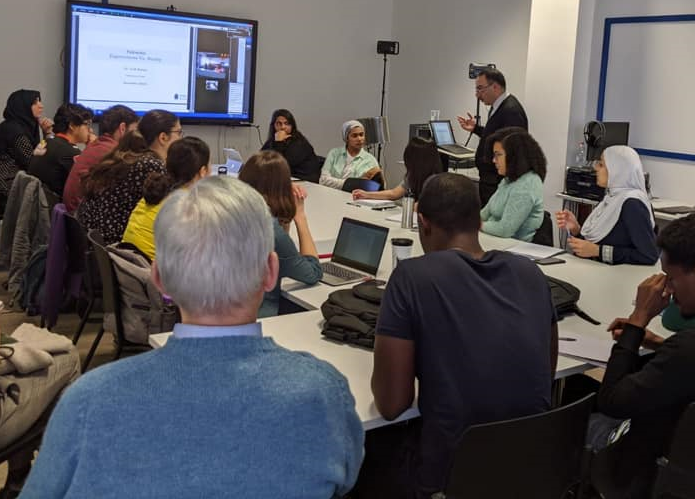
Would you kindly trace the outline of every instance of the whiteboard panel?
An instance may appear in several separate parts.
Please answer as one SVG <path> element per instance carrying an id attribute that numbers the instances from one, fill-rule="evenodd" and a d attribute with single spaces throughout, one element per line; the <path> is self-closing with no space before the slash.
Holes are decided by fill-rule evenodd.
<path id="1" fill-rule="evenodd" d="M 630 146 L 637 148 L 672 155 L 684 155 L 682 159 L 695 159 L 695 94 L 692 90 L 692 83 L 695 79 L 695 23 L 694 16 L 671 16 L 654 18 L 623 18 L 607 19 L 605 36 L 609 36 L 608 45 L 604 44 L 603 77 L 606 91 L 599 96 L 599 119 L 606 121 L 630 121 Z M 604 112 L 600 117 L 602 103 Z"/>

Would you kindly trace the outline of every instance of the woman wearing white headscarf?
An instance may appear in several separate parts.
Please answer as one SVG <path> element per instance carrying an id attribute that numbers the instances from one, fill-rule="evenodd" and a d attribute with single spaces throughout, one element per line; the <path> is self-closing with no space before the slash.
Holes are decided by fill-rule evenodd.
<path id="1" fill-rule="evenodd" d="M 595 166 L 597 177 L 597 185 L 606 188 L 605 198 L 594 208 L 581 228 L 572 212 L 564 210 L 557 213 L 557 224 L 562 229 L 567 229 L 573 237 L 569 237 L 568 243 L 572 251 L 578 256 L 586 258 L 596 258 L 606 263 L 613 264 L 625 263 L 651 265 L 658 260 L 659 255 L 655 239 L 654 227 L 655 223 L 649 198 L 646 192 L 643 169 L 638 155 L 634 149 L 626 146 L 613 146 L 606 149 Z"/>
<path id="2" fill-rule="evenodd" d="M 319 183 L 337 189 L 341 189 L 347 178 L 360 178 L 371 179 L 381 172 L 377 159 L 363 148 L 365 141 L 365 133 L 363 125 L 359 121 L 351 120 L 342 124 L 342 136 L 346 146 L 332 149 L 328 154 L 322 168 Z"/>

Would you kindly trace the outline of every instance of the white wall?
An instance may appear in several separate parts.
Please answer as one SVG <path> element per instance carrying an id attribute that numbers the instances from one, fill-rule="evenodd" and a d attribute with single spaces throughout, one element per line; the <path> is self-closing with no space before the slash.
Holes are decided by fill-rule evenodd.
<path id="1" fill-rule="evenodd" d="M 403 167 L 398 165 L 408 138 L 408 124 L 428 122 L 431 109 L 441 110 L 441 119 L 451 119 L 456 127 L 455 134 L 460 143 L 468 136 L 455 122 L 456 115 L 475 110 L 474 82 L 468 79 L 468 65 L 472 62 L 493 62 L 505 74 L 508 90 L 524 101 L 529 21 L 531 0 L 489 0 L 482 2 L 471 0 L 431 0 L 427 2 L 416 0 L 396 0 L 394 4 L 393 27 L 394 40 L 400 41 L 400 55 L 389 58 L 389 88 L 387 115 L 390 123 L 391 141 L 386 151 L 388 180 L 391 185 L 401 182 Z M 476 144 L 475 136 L 470 145 Z M 532 130 L 535 124 L 530 118 Z"/>
<path id="2" fill-rule="evenodd" d="M 590 85 L 592 62 L 592 53 L 595 43 L 593 27 L 596 5 L 596 0 L 580 0 L 579 7 L 577 32 L 570 113 L 570 122 L 568 132 L 568 146 L 566 160 L 566 165 L 574 165 L 578 145 L 583 139 L 583 129 L 589 117 L 595 113 L 596 104 L 590 102 L 589 95 L 592 90 Z"/>
<path id="3" fill-rule="evenodd" d="M 255 0 L 251 2 L 222 2 L 215 0 L 184 0 L 173 4 L 180 10 L 254 19 L 259 20 L 259 41 L 256 79 L 255 122 L 261 126 L 261 134 L 264 141 L 271 112 L 278 107 L 287 107 L 295 113 L 300 128 L 310 140 L 319 154 L 324 154 L 331 148 L 340 144 L 340 125 L 347 119 L 378 114 L 381 82 L 381 61 L 376 52 L 376 39 L 391 39 L 393 0 L 353 0 L 346 2 L 339 0 Z M 0 66 L 3 70 L 0 86 L 0 102 L 16 88 L 34 88 L 41 91 L 48 115 L 52 114 L 62 101 L 63 89 L 63 71 L 60 60 L 64 39 L 65 0 L 3 0 L 0 4 Z M 239 148 L 245 157 L 260 148 L 256 130 L 247 128 L 191 127 L 186 128 L 187 134 L 202 136 L 216 152 L 224 144 Z M 114 3 L 163 8 L 172 2 L 118 0 Z"/>
<path id="4" fill-rule="evenodd" d="M 580 25 L 580 37 L 591 36 L 591 60 L 587 78 L 583 83 L 589 89 L 584 96 L 576 91 L 572 103 L 573 123 L 585 122 L 596 118 L 596 110 L 604 22 L 606 17 L 642 16 L 685 14 L 695 14 L 695 3 L 691 0 L 602 0 L 598 3 L 593 0 L 582 0 L 582 7 L 585 2 L 596 3 L 593 18 L 582 18 Z M 693 188 L 695 184 L 695 163 L 686 161 L 668 160 L 643 156 L 642 160 L 646 171 L 651 174 L 652 193 L 656 196 L 684 201 L 691 204 L 695 203 Z M 673 83 L 673 105 L 677 105 L 678 93 L 689 91 L 689 82 L 680 83 L 674 78 Z M 689 123 L 673 123 L 672 127 L 693 126 Z M 674 75 L 678 75 L 677 62 L 673 62 L 676 64 Z M 582 82 L 576 82 L 575 87 L 582 84 Z M 583 119 L 579 118 L 583 109 Z"/>
<path id="5" fill-rule="evenodd" d="M 544 185 L 544 200 L 546 208 L 552 212 L 556 211 L 561 204 L 555 194 L 563 190 L 568 143 L 567 138 L 570 125 L 570 115 L 576 47 L 579 10 L 579 0 L 533 0 L 532 4 L 526 75 L 526 98 L 524 104 L 529 117 L 531 132 L 544 150 L 548 161 L 548 170 Z"/>
<path id="6" fill-rule="evenodd" d="M 489 0 L 483 3 L 472 0 L 354 0 L 348 3 L 337 0 L 259 0 L 234 4 L 209 0 L 189 1 L 175 4 L 182 10 L 259 19 L 259 40 L 255 120 L 265 138 L 270 112 L 280 106 L 294 110 L 300 126 L 321 155 L 340 143 L 339 126 L 345 119 L 379 114 L 382 62 L 374 47 L 377 39 L 399 40 L 402 54 L 389 57 L 386 101 L 392 140 L 384 154 L 389 183 L 399 182 L 403 169 L 397 164 L 407 141 L 407 124 L 428 120 L 430 109 L 440 109 L 443 118 L 452 118 L 475 107 L 472 81 L 466 77 L 469 62 L 495 62 L 507 77 L 509 90 L 520 98 L 529 113 L 530 128 L 549 156 L 553 169 L 572 159 L 584 123 L 595 118 L 604 19 L 608 16 L 679 14 L 695 12 L 693 0 L 562 0 Z M 0 101 L 17 88 L 36 88 L 42 92 L 48 112 L 62 101 L 63 73 L 60 60 L 64 33 L 64 0 L 8 0 L 0 3 L 0 67 L 5 68 L 0 83 Z M 646 169 L 651 175 L 655 195 L 694 202 L 695 165 L 690 162 L 642 158 Z M 259 148 L 256 130 L 243 128 L 189 127 L 187 133 L 201 135 L 218 153 L 222 144 L 237 147 L 246 156 Z M 567 63 L 573 64 L 569 119 L 564 118 L 567 69 Z M 552 192 L 560 188 L 553 170 L 546 187 L 546 202 L 551 208 L 556 201 Z M 545 76 L 562 82 L 562 89 L 544 86 Z M 162 9 L 166 4 L 143 0 L 138 4 Z M 554 106 L 559 106 L 563 119 L 558 119 Z M 456 132 L 459 140 L 466 139 L 461 129 Z M 578 30 L 573 18 L 578 15 Z M 535 66 L 527 72 L 527 63 Z"/>

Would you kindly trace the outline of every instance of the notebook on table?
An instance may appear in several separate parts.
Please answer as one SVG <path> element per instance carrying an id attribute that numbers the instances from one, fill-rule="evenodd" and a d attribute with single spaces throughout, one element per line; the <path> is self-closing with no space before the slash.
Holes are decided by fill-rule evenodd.
<path id="1" fill-rule="evenodd" d="M 695 207 L 689 206 L 670 206 L 656 209 L 655 207 L 655 211 L 668 214 L 675 214 L 673 215 L 682 214 L 689 214 L 695 212 Z"/>
<path id="2" fill-rule="evenodd" d="M 433 140 L 438 148 L 457 156 L 468 155 L 474 155 L 476 151 L 455 142 L 452 126 L 450 120 L 435 120 L 429 122 L 432 133 Z"/>
<path id="3" fill-rule="evenodd" d="M 322 262 L 323 276 L 321 281 L 329 285 L 336 286 L 347 284 L 376 276 L 381 258 L 386 242 L 389 230 L 388 228 L 345 217 L 342 221 L 333 251 L 331 262 Z"/>

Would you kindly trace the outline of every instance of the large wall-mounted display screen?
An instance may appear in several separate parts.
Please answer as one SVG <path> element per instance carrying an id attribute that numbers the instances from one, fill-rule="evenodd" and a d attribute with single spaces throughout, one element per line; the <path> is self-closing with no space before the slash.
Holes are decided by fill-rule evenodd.
<path id="1" fill-rule="evenodd" d="M 100 112 L 115 104 L 125 104 L 140 113 L 153 109 L 166 109 L 178 115 L 182 122 L 236 124 L 253 121 L 253 109 L 258 21 L 215 16 L 68 0 L 67 6 L 65 60 L 65 101 L 92 107 L 98 119 Z"/>

